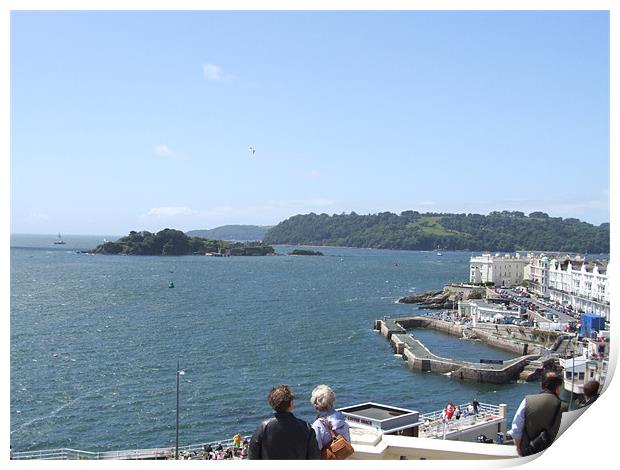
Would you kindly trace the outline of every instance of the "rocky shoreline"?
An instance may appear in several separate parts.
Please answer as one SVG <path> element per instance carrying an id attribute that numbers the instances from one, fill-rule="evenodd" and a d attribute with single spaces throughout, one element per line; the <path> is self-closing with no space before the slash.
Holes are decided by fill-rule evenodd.
<path id="1" fill-rule="evenodd" d="M 443 290 L 429 291 L 403 297 L 398 300 L 398 303 L 412 304 L 419 304 L 421 308 L 430 309 L 440 309 L 449 310 L 453 309 L 458 301 L 474 298 L 480 299 L 484 297 L 484 289 L 476 288 L 455 287 L 451 285 L 446 285 Z"/>
<path id="2" fill-rule="evenodd" d="M 422 307 L 428 309 L 451 309 L 453 306 L 453 296 L 448 292 L 442 290 L 438 291 L 431 291 L 413 295 L 403 297 L 398 300 L 398 303 L 407 303 L 405 304 L 413 303 L 418 304 Z"/>

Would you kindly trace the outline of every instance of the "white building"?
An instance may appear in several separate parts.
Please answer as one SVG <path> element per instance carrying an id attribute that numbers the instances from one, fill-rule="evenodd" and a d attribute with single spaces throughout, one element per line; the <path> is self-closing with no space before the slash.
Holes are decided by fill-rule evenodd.
<path id="1" fill-rule="evenodd" d="M 493 322 L 498 319 L 502 319 L 509 316 L 517 317 L 520 315 L 518 310 L 509 310 L 504 305 L 498 304 L 492 304 L 482 300 L 466 300 L 458 302 L 458 312 L 462 317 L 471 318 L 474 328 L 478 322 Z"/>
<path id="2" fill-rule="evenodd" d="M 529 263 L 525 270 L 524 279 L 529 281 L 529 290 L 536 294 L 538 297 L 549 298 L 549 260 L 547 256 L 543 254 L 536 256 L 530 254 L 528 257 Z"/>
<path id="3" fill-rule="evenodd" d="M 506 287 L 514 286 L 519 284 L 523 281 L 525 268 L 529 263 L 529 259 L 520 256 L 518 253 L 513 256 L 509 254 L 501 255 L 497 252 L 494 256 L 489 253 L 485 253 L 480 256 L 470 257 L 470 282 L 475 283 L 485 283 L 492 282 L 495 286 Z"/>
<path id="4" fill-rule="evenodd" d="M 571 258 L 567 257 L 562 260 L 553 259 L 549 262 L 548 275 L 548 291 L 551 299 L 563 305 L 568 306 L 578 311 L 603 315 L 609 322 L 609 293 L 608 270 L 609 264 L 607 260 L 584 260 L 579 257 Z"/>

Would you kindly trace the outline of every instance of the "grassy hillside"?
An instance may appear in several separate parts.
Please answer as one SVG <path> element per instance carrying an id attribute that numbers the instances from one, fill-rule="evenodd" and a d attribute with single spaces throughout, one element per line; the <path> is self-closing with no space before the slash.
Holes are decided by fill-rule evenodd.
<path id="1" fill-rule="evenodd" d="M 247 225 L 225 225 L 213 229 L 193 230 L 186 232 L 187 236 L 215 239 L 234 241 L 251 241 L 262 240 L 270 227 L 265 226 Z"/>
<path id="2" fill-rule="evenodd" d="M 368 215 L 349 214 L 331 215 L 314 213 L 294 216 L 280 223 L 268 231 L 263 240 L 271 244 L 301 244 L 420 250 L 442 249 L 479 251 L 483 250 L 502 251 L 529 250 L 577 252 L 582 253 L 608 253 L 610 242 L 609 222 L 597 226 L 572 218 L 551 217 L 544 212 L 534 212 L 527 215 L 521 212 L 493 212 L 488 215 L 472 214 L 431 213 L 423 214 L 413 211 L 405 211 L 399 215 L 388 212 Z"/>

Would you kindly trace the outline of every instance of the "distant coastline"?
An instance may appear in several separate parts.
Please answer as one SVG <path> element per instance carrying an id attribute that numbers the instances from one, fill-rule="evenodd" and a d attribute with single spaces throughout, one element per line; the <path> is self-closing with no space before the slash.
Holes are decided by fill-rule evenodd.
<path id="1" fill-rule="evenodd" d="M 416 211 L 404 211 L 399 215 L 388 212 L 366 215 L 359 215 L 355 213 L 334 215 L 312 213 L 294 216 L 280 223 L 268 231 L 263 240 L 267 244 L 281 245 L 328 246 L 422 251 L 479 251 L 512 252 L 547 251 L 573 253 L 608 253 L 610 249 L 610 223 L 603 223 L 597 226 L 572 218 L 552 217 L 542 212 L 533 212 L 528 215 L 517 211 L 492 212 L 488 215 L 472 214 L 430 213 L 422 214 Z"/>

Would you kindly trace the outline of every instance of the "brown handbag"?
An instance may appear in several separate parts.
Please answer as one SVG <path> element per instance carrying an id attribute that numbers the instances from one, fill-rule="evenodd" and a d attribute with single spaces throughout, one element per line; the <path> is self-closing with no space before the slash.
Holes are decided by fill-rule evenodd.
<path id="1" fill-rule="evenodd" d="M 321 451 L 321 459 L 333 459 L 342 460 L 347 458 L 353 454 L 354 450 L 351 444 L 344 436 L 335 433 L 329 421 L 323 416 L 321 420 L 328 428 L 332 437 L 332 442 Z"/>

